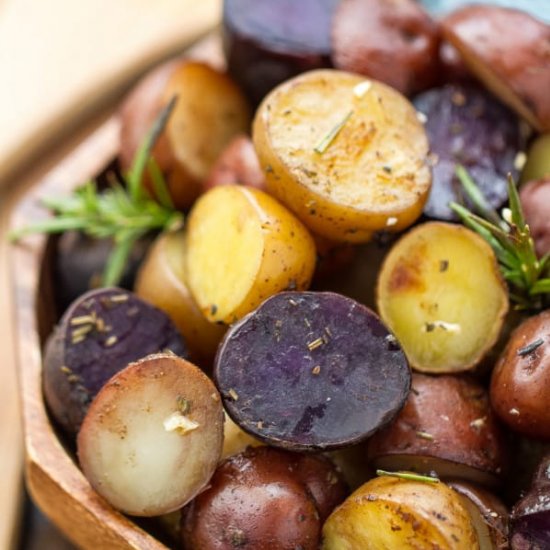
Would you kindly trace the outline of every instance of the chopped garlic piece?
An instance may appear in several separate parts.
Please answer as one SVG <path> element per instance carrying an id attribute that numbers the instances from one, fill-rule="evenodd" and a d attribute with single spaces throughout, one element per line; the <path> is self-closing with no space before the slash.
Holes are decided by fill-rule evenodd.
<path id="1" fill-rule="evenodd" d="M 423 124 L 425 124 L 427 121 L 428 120 L 426 115 L 423 112 L 417 111 L 417 119 Z"/>
<path id="2" fill-rule="evenodd" d="M 388 217 L 386 221 L 386 226 L 391 226 L 395 225 L 398 221 L 399 220 L 395 217 Z"/>
<path id="3" fill-rule="evenodd" d="M 527 160 L 527 156 L 525 152 L 521 151 L 520 150 L 515 157 L 514 162 L 514 168 L 519 171 L 523 169 L 525 165 Z"/>
<path id="4" fill-rule="evenodd" d="M 198 423 L 193 421 L 186 416 L 179 412 L 175 412 L 165 419 L 163 423 L 164 427 L 167 432 L 177 431 L 180 435 L 184 435 L 191 431 L 195 430 L 199 427 Z"/>
<path id="5" fill-rule="evenodd" d="M 353 89 L 353 92 L 356 98 L 362 98 L 370 89 L 372 85 L 372 82 L 368 80 L 365 80 L 356 85 Z"/>

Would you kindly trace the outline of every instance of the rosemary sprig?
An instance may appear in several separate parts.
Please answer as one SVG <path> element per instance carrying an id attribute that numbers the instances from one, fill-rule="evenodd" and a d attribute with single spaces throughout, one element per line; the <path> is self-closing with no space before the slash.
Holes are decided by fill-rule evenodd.
<path id="1" fill-rule="evenodd" d="M 53 217 L 19 229 L 10 233 L 10 240 L 16 241 L 31 233 L 58 233 L 70 230 L 78 230 L 93 238 L 100 239 L 112 238 L 113 248 L 104 268 L 102 282 L 104 286 L 116 285 L 120 280 L 133 246 L 139 238 L 151 231 L 164 229 L 169 230 L 180 227 L 183 222 L 183 215 L 174 208 L 163 176 L 151 155 L 152 148 L 166 124 L 176 102 L 175 96 L 161 112 L 139 148 L 134 159 L 130 170 L 120 181 L 115 178 L 108 189 L 100 194 L 96 181 L 89 181 L 74 190 L 71 195 L 64 197 L 51 197 L 43 199 L 42 204 L 57 214 Z M 146 168 L 150 175 L 158 202 L 147 193 L 142 181 Z"/>
<path id="2" fill-rule="evenodd" d="M 338 122 L 320 141 L 314 148 L 314 151 L 318 154 L 323 154 L 327 150 L 351 117 L 353 114 L 353 109 L 345 115 L 343 119 Z"/>
<path id="3" fill-rule="evenodd" d="M 508 188 L 509 208 L 504 208 L 500 216 L 488 203 L 480 190 L 464 168 L 458 165 L 456 173 L 466 193 L 480 215 L 474 214 L 462 205 L 453 202 L 449 205 L 459 216 L 463 223 L 479 234 L 491 245 L 497 257 L 503 277 L 507 281 L 510 288 L 510 298 L 515 302 L 518 309 L 538 310 L 545 308 L 550 291 L 549 254 L 539 260 L 536 254 L 533 239 L 523 213 L 516 185 L 510 174 L 508 178 Z"/>
<path id="4" fill-rule="evenodd" d="M 418 481 L 430 483 L 439 483 L 439 478 L 430 476 L 427 476 L 410 472 L 393 472 L 377 469 L 376 472 L 376 476 L 388 476 L 413 481 Z"/>

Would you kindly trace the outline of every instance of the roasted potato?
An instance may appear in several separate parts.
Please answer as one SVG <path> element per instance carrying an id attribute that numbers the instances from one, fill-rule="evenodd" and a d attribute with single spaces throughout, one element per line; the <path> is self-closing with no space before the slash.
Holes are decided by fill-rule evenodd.
<path id="1" fill-rule="evenodd" d="M 413 0 L 341 0 L 333 18 L 331 38 L 332 44 L 332 57 L 336 68 L 360 74 L 385 83 L 406 95 L 412 94 L 433 86 L 438 78 L 439 60 L 438 53 L 440 40 L 438 26 L 423 9 L 419 3 Z"/>
<path id="2" fill-rule="evenodd" d="M 248 130 L 250 121 L 250 109 L 242 93 L 229 77 L 203 63 L 189 60 L 175 60 L 161 67 L 143 79 L 125 101 L 120 111 L 121 127 L 121 141 L 120 159 L 123 169 L 129 169 L 140 145 L 162 107 L 177 95 L 177 103 L 166 127 L 153 150 L 153 156 L 164 175 L 174 204 L 181 209 L 189 208 L 202 189 L 202 183 L 219 155 L 233 137 Z M 151 181 L 147 178 L 145 182 L 150 192 L 155 193 Z"/>
<path id="3" fill-rule="evenodd" d="M 490 395 L 493 408 L 502 421 L 515 431 L 531 437 L 550 440 L 550 363 L 550 310 L 546 310 L 536 315 L 528 318 L 515 330 L 496 365 L 491 378 Z"/>
<path id="4" fill-rule="evenodd" d="M 526 157 L 526 161 L 522 171 L 521 178 L 522 183 L 545 178 L 550 177 L 550 133 L 539 135 L 531 144 Z"/>
<path id="5" fill-rule="evenodd" d="M 209 321 L 230 324 L 258 306 L 264 299 L 284 289 L 305 289 L 309 286 L 315 266 L 315 245 L 308 231 L 296 217 L 272 197 L 259 190 L 243 186 L 229 185 L 214 188 L 202 196 L 196 203 L 187 220 L 187 237 L 185 253 L 186 280 L 199 308 Z"/>
<path id="6" fill-rule="evenodd" d="M 54 418 L 67 433 L 74 437 L 78 431 L 91 401 L 109 379 L 132 361 L 136 361 L 146 355 L 168 349 L 183 357 L 187 356 L 186 345 L 176 327 L 165 313 L 129 292 L 118 288 L 102 288 L 86 292 L 70 306 L 46 342 L 43 365 L 43 383 L 45 399 Z"/>
<path id="7" fill-rule="evenodd" d="M 508 457 L 507 440 L 491 408 L 487 391 L 478 383 L 468 377 L 452 375 L 432 376 L 415 373 L 407 402 L 397 416 L 388 426 L 377 433 L 369 440 L 368 451 L 374 467 L 386 470 L 405 470 L 427 473 L 434 471 L 442 479 L 464 479 L 483 484 L 495 485 L 507 471 Z"/>
<path id="8" fill-rule="evenodd" d="M 501 276 L 495 255 L 490 246 L 476 233 L 461 226 L 437 222 L 430 222 L 418 226 L 402 237 L 393 247 L 386 257 L 378 278 L 377 289 L 378 310 L 383 320 L 394 333 L 403 347 L 412 367 L 418 371 L 434 373 L 449 373 L 463 371 L 474 368 L 497 340 L 509 305 L 508 290 Z"/>
<path id="9" fill-rule="evenodd" d="M 182 507 L 206 486 L 215 469 L 221 454 L 223 438 L 223 411 L 219 395 L 210 379 L 194 365 L 172 354 L 156 354 L 131 364 L 112 378 L 96 396 L 89 409 L 78 435 L 78 458 L 84 473 L 94 489 L 116 508 L 131 515 L 152 516 L 167 513 Z"/>
<path id="10" fill-rule="evenodd" d="M 457 493 L 440 482 L 413 481 L 387 476 L 381 476 L 364 484 L 349 497 L 332 514 L 323 526 L 323 550 L 377 550 L 384 549 L 417 550 L 475 550 L 480 548 L 470 516 Z"/>
<path id="11" fill-rule="evenodd" d="M 477 77 L 503 102 L 507 104 L 535 128 L 540 131 L 550 131 L 550 103 L 547 90 L 550 89 L 550 26 L 522 11 L 495 6 L 483 5 L 469 5 L 461 8 L 444 18 L 441 24 L 444 37 L 459 51 L 469 70 Z"/>
<path id="12" fill-rule="evenodd" d="M 209 371 L 218 345 L 226 329 L 225 327 L 207 320 L 202 313 L 191 294 L 186 281 L 185 268 L 185 235 L 183 231 L 160 234 L 150 250 L 139 270 L 135 286 L 135 292 L 139 297 L 166 312 L 181 333 L 187 344 L 190 360 Z"/>
<path id="13" fill-rule="evenodd" d="M 545 254 L 550 253 L 550 171 L 549 175 L 542 179 L 530 181 L 523 185 L 520 190 L 520 198 L 521 204 L 526 221 L 529 226 L 537 254 L 541 259 Z"/>
<path id="14" fill-rule="evenodd" d="M 431 174 L 427 159 L 428 143 L 424 129 L 413 106 L 398 92 L 381 83 L 342 71 L 320 70 L 306 73 L 281 85 L 269 94 L 256 113 L 253 126 L 253 139 L 262 167 L 266 174 L 268 190 L 285 204 L 315 233 L 333 240 L 352 242 L 366 242 L 375 230 L 399 231 L 407 227 L 420 215 L 431 186 Z"/>

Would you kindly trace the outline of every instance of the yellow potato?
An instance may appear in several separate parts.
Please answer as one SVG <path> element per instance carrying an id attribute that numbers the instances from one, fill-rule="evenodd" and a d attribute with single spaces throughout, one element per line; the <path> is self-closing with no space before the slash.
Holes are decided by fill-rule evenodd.
<path id="1" fill-rule="evenodd" d="M 263 445 L 263 443 L 242 430 L 227 414 L 225 414 L 224 433 L 224 440 L 221 460 L 241 452 L 250 446 L 254 447 Z"/>
<path id="2" fill-rule="evenodd" d="M 339 507 L 330 515 L 323 528 L 323 550 L 384 550 L 388 549 L 411 550 L 479 550 L 479 544 L 469 515 L 458 494 L 442 483 L 435 483 L 405 480 L 387 476 L 383 476 L 371 480 L 359 488 Z"/>
<path id="3" fill-rule="evenodd" d="M 199 199 L 190 213 L 187 223 L 186 276 L 191 291 L 204 315 L 211 321 L 229 324 L 256 308 L 266 298 L 285 289 L 303 290 L 308 288 L 315 267 L 316 255 L 314 242 L 308 231 L 296 217 L 269 195 L 259 190 L 242 186 L 228 186 L 215 187 Z"/>
<path id="4" fill-rule="evenodd" d="M 306 73 L 284 83 L 271 92 L 258 109 L 253 125 L 253 139 L 262 167 L 266 174 L 268 190 L 290 208 L 314 232 L 331 239 L 352 242 L 367 242 L 374 230 L 399 231 L 409 226 L 420 214 L 431 187 L 431 172 L 427 158 L 429 145 L 425 132 L 414 108 L 403 95 L 382 83 L 349 73 L 332 70 L 319 70 Z"/>
<path id="5" fill-rule="evenodd" d="M 144 261 L 138 273 L 134 290 L 138 296 L 166 312 L 170 317 L 184 338 L 192 361 L 204 368 L 210 367 L 220 341 L 225 332 L 226 328 L 217 324 L 209 322 L 203 315 L 192 296 L 188 288 L 185 277 L 185 234 L 182 230 L 174 233 L 165 233 L 158 237 Z"/>
<path id="6" fill-rule="evenodd" d="M 458 225 L 433 222 L 421 225 L 409 232 L 396 243 L 384 261 L 377 283 L 377 302 L 380 315 L 399 340 L 413 368 L 421 372 L 444 373 L 463 371 L 474 367 L 497 340 L 509 305 L 507 288 L 501 276 L 495 255 L 490 246 L 476 233 Z"/>

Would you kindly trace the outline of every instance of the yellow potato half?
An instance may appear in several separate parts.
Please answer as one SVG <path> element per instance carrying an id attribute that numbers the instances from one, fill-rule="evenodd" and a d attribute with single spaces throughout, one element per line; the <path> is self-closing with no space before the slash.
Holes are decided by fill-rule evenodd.
<path id="1" fill-rule="evenodd" d="M 371 480 L 359 488 L 339 507 L 330 515 L 323 528 L 322 550 L 432 550 L 436 548 L 440 550 L 478 550 L 479 544 L 470 517 L 458 494 L 442 483 L 435 483 L 405 480 L 387 476 L 383 476 Z"/>
<path id="2" fill-rule="evenodd" d="M 474 367 L 497 340 L 509 305 L 507 288 L 501 276 L 495 255 L 490 246 L 476 233 L 461 226 L 444 223 L 432 222 L 423 224 L 410 231 L 395 244 L 384 261 L 377 283 L 377 302 L 380 315 L 399 340 L 413 368 L 419 371 L 434 373 L 449 373 L 463 371 Z"/>
<path id="3" fill-rule="evenodd" d="M 199 199 L 190 213 L 187 225 L 186 270 L 188 284 L 201 310 L 208 320 L 230 324 L 255 308 L 268 297 L 285 289 L 303 290 L 308 288 L 315 267 L 316 255 L 314 242 L 308 231 L 296 217 L 272 197 L 259 190 L 242 186 L 228 186 L 215 187 Z"/>
<path id="4" fill-rule="evenodd" d="M 253 126 L 253 139 L 262 167 L 266 174 L 268 190 L 292 210 L 314 232 L 331 239 L 352 242 L 367 242 L 374 230 L 400 231 L 410 225 L 420 214 L 431 187 L 431 172 L 427 159 L 429 145 L 424 129 L 412 104 L 397 91 L 379 82 L 349 73 L 333 70 L 319 70 L 303 74 L 280 85 L 269 94 L 258 109 Z"/>

